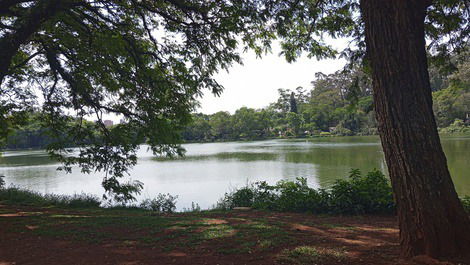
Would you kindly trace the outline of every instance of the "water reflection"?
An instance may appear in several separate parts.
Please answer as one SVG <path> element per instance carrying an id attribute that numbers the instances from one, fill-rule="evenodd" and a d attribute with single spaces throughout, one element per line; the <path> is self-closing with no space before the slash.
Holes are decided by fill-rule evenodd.
<path id="1" fill-rule="evenodd" d="M 58 163 L 50 158 L 47 153 L 43 151 L 39 151 L 21 151 L 15 152 L 11 151 L 0 154 L 0 163 L 1 167 L 13 167 L 30 166 L 41 165 L 39 166 L 48 165 L 52 165 Z"/>
<path id="2" fill-rule="evenodd" d="M 145 185 L 144 191 L 139 198 L 152 197 L 159 193 L 168 193 L 179 195 L 178 208 L 190 207 L 191 202 L 197 202 L 204 208 L 209 207 L 229 190 L 253 182 L 263 180 L 274 183 L 282 179 L 294 179 L 298 177 L 306 177 L 310 186 L 328 188 L 337 178 L 344 178 L 352 168 L 360 168 L 364 173 L 374 168 L 386 171 L 383 155 L 378 137 L 336 137 L 307 140 L 274 140 L 251 142 L 212 143 L 204 144 L 185 144 L 187 150 L 186 157 L 177 159 L 155 158 L 144 145 L 138 153 L 139 163 L 130 173 L 130 178 L 141 180 Z M 56 170 L 58 164 L 41 151 L 21 151 L 19 152 L 4 152 L 0 158 L 0 175 L 6 175 L 6 182 L 40 191 L 67 194 L 86 192 L 101 195 L 103 191 L 100 185 L 103 174 L 97 173 L 87 175 L 81 173 L 76 167 L 70 175 Z M 446 137 L 441 140 L 448 159 L 449 167 L 459 195 L 470 195 L 470 137 Z"/>

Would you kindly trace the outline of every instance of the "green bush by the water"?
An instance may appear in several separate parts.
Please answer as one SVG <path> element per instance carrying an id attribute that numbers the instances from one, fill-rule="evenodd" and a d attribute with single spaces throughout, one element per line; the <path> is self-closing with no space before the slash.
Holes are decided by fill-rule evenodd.
<path id="1" fill-rule="evenodd" d="M 439 132 L 445 134 L 449 134 L 470 133 L 470 126 L 469 126 L 463 122 L 465 121 L 458 119 L 457 118 L 454 122 L 447 127 L 439 129 Z"/>
<path id="2" fill-rule="evenodd" d="M 329 190 L 321 189 L 316 190 L 308 186 L 306 178 L 298 178 L 294 181 L 283 180 L 274 185 L 270 185 L 265 182 L 258 182 L 250 186 L 244 187 L 226 195 L 218 204 L 219 208 L 230 208 L 242 206 L 268 210 L 341 214 L 391 213 L 394 211 L 394 205 L 391 186 L 390 188 L 386 178 L 380 171 L 376 170 L 370 172 L 366 175 L 362 176 L 359 170 L 352 170 L 348 180 L 338 180 Z"/>
<path id="3" fill-rule="evenodd" d="M 330 211 L 336 213 L 382 213 L 393 212 L 394 206 L 392 191 L 387 179 L 381 171 L 377 170 L 373 170 L 363 177 L 357 168 L 356 169 L 351 171 L 350 175 L 348 180 L 339 180 L 334 184 L 329 192 L 329 203 Z"/>
<path id="4" fill-rule="evenodd" d="M 160 213 L 171 213 L 175 211 L 176 209 L 176 201 L 178 197 L 179 196 L 173 196 L 169 194 L 158 194 L 157 198 L 151 199 L 146 199 L 141 202 L 138 207 L 139 208 L 148 210 Z"/>
<path id="5" fill-rule="evenodd" d="M 102 201 L 96 196 L 88 194 L 63 195 L 49 194 L 44 195 L 40 193 L 33 191 L 17 188 L 19 187 L 9 187 L 7 188 L 0 188 L 0 201 L 7 203 L 24 205 L 47 206 L 55 206 L 77 208 L 90 208 L 99 207 Z"/>
<path id="6" fill-rule="evenodd" d="M 298 178 L 294 181 L 282 180 L 274 185 L 270 185 L 265 182 L 257 182 L 251 185 L 243 187 L 225 195 L 217 204 L 215 208 L 224 209 L 231 209 L 235 207 L 251 207 L 257 209 L 270 210 L 286 212 L 310 212 L 320 214 L 379 214 L 394 213 L 395 207 L 391 187 L 383 173 L 378 170 L 374 170 L 364 175 L 357 169 L 353 169 L 346 180 L 338 180 L 328 189 L 314 189 L 308 186 L 306 178 Z M 461 199 L 462 204 L 466 211 L 470 213 L 470 196 L 466 196 Z"/>
<path id="7" fill-rule="evenodd" d="M 176 201 L 178 196 L 173 196 L 169 194 L 159 194 L 156 198 L 143 200 L 140 204 L 107 204 L 97 196 L 85 193 L 72 195 L 43 194 L 38 192 L 19 188 L 13 186 L 6 188 L 0 181 L 0 202 L 2 203 L 20 205 L 47 206 L 53 206 L 69 208 L 97 208 L 102 206 L 107 208 L 138 209 L 151 211 L 159 213 L 170 213 L 176 211 Z"/>

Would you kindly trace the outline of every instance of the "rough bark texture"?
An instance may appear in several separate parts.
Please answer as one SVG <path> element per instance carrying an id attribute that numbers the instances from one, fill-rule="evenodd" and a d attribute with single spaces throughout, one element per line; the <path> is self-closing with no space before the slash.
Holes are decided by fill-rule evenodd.
<path id="1" fill-rule="evenodd" d="M 365 25 L 368 55 L 373 71 L 373 84 L 375 105 L 381 139 L 398 209 L 402 255 L 407 257 L 425 254 L 434 257 L 446 257 L 456 255 L 466 255 L 470 248 L 470 220 L 459 200 L 449 173 L 446 159 L 441 146 L 436 124 L 432 110 L 432 99 L 425 47 L 424 24 L 426 10 L 430 2 L 417 0 L 361 0 L 361 10 Z"/>

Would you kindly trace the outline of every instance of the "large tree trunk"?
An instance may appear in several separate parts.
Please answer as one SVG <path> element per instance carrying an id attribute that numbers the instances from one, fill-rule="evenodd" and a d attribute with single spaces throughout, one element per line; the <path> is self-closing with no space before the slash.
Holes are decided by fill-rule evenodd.
<path id="1" fill-rule="evenodd" d="M 466 254 L 470 249 L 470 220 L 459 201 L 448 170 L 446 159 L 441 146 L 436 124 L 432 110 L 432 97 L 427 66 L 425 46 L 424 23 L 426 10 L 431 1 L 417 0 L 360 0 L 361 11 L 365 26 L 367 50 L 372 69 L 375 106 L 381 139 L 397 205 L 402 251 L 402 256 L 428 255 L 434 257 L 443 257 Z"/>

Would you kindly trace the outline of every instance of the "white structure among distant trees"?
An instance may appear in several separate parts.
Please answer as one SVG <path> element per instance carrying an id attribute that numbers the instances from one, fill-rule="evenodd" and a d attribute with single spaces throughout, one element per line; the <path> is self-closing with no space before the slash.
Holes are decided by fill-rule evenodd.
<path id="1" fill-rule="evenodd" d="M 113 126 L 113 121 L 111 120 L 104 120 L 103 122 L 106 127 L 110 127 Z"/>

